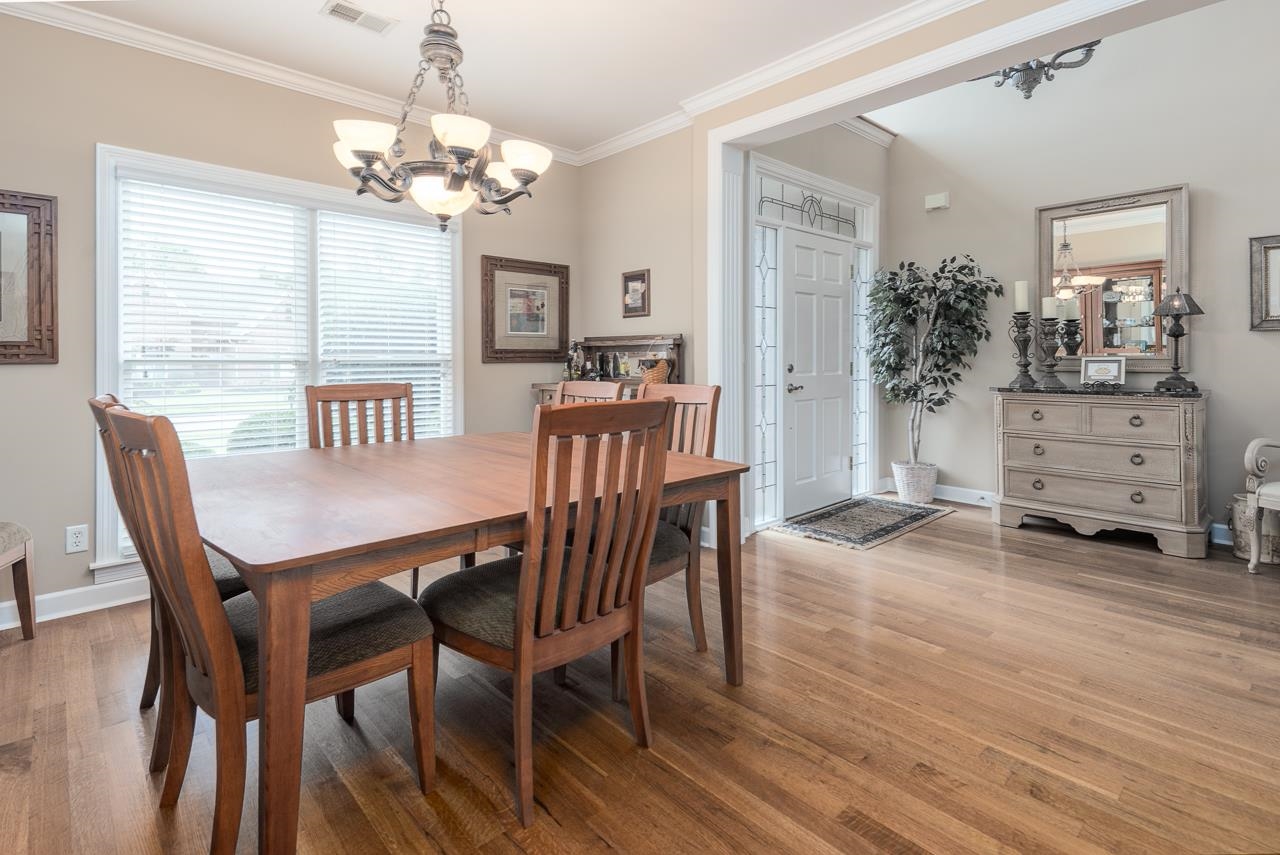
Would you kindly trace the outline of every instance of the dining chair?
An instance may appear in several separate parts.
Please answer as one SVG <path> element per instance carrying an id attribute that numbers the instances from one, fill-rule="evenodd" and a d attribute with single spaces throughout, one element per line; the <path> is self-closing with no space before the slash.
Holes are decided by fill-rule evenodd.
<path id="1" fill-rule="evenodd" d="M 616 401 L 623 399 L 624 389 L 623 384 L 618 382 L 577 380 L 579 381 L 562 381 L 557 385 L 552 403 L 557 404 Z"/>
<path id="2" fill-rule="evenodd" d="M 105 414 L 111 408 L 128 409 L 115 395 L 107 393 L 91 399 L 88 403 L 96 421 L 109 477 L 117 507 L 131 542 L 137 544 L 135 513 L 120 466 L 120 451 L 110 438 L 110 430 Z M 162 677 L 164 673 L 163 652 L 160 642 L 157 589 L 152 581 L 148 659 L 140 706 L 144 710 L 153 706 L 162 687 Z M 225 557 L 206 547 L 205 552 L 219 597 L 224 601 L 245 592 L 249 589 L 240 575 Z M 173 698 L 162 694 L 149 768 L 153 773 L 167 765 L 174 712 Z M 153 575 L 144 556 L 139 558 L 150 581 Z"/>
<path id="3" fill-rule="evenodd" d="M 309 447 L 321 448 L 414 439 L 414 415 L 411 383 L 358 383 L 354 384 L 334 384 L 306 387 Z M 420 570 L 416 567 L 411 570 L 411 596 L 416 598 L 419 592 Z M 474 553 L 460 557 L 463 568 L 475 565 Z"/>
<path id="4" fill-rule="evenodd" d="M 648 747 L 650 740 L 643 657 L 643 589 L 663 485 L 672 405 L 665 399 L 611 403 L 537 407 L 534 417 L 528 509 L 524 526 L 524 552 L 433 581 L 418 600 L 435 625 L 434 645 L 447 647 L 513 674 L 516 815 L 525 827 L 533 822 L 532 675 L 557 667 L 621 638 L 625 650 L 631 715 L 637 745 Z M 594 535 L 571 537 L 571 528 Z M 596 501 L 579 501 L 579 496 L 599 496 Z"/>
<path id="5" fill-rule="evenodd" d="M 201 540 L 179 439 L 169 419 L 112 407 L 105 410 L 112 444 L 119 448 L 120 471 L 125 477 L 127 498 L 136 512 L 136 544 L 160 593 L 161 636 L 168 673 L 164 676 L 177 701 L 171 752 L 160 802 L 163 808 L 176 804 L 191 753 L 196 707 L 214 719 L 217 764 L 211 854 L 235 851 L 244 797 L 247 722 L 257 718 L 259 685 L 258 602 L 250 592 L 223 601 L 218 594 Z M 381 582 L 373 582 L 312 603 L 305 698 L 309 703 L 403 671 L 408 671 L 410 717 L 421 791 L 429 792 L 434 782 L 434 674 L 431 621 L 413 601 Z"/>
<path id="6" fill-rule="evenodd" d="M 30 531 L 16 522 L 0 522 L 0 569 L 11 567 L 14 592 L 22 635 L 25 640 L 30 640 L 34 637 L 35 625 L 35 613 L 33 577 L 34 573 L 34 544 Z"/>

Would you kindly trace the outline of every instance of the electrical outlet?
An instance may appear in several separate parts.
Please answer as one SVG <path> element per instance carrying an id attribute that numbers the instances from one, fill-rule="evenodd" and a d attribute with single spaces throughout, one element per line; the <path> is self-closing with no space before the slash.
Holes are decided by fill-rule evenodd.
<path id="1" fill-rule="evenodd" d="M 66 554 L 70 554 L 84 552 L 88 550 L 88 525 L 86 524 L 65 527 L 65 550 Z"/>

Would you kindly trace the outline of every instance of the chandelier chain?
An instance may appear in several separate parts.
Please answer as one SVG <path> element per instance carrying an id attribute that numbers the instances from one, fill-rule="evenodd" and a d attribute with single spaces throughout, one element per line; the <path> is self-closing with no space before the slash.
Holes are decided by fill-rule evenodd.
<path id="1" fill-rule="evenodd" d="M 438 24 L 451 25 L 451 16 L 449 12 L 444 9 L 444 0 L 432 0 L 431 4 L 432 10 L 432 22 Z"/>
<path id="2" fill-rule="evenodd" d="M 419 61 L 418 69 L 403 106 L 397 126 L 398 136 L 403 134 L 408 117 L 415 103 L 420 90 L 424 83 L 428 71 L 432 65 L 425 59 Z"/>

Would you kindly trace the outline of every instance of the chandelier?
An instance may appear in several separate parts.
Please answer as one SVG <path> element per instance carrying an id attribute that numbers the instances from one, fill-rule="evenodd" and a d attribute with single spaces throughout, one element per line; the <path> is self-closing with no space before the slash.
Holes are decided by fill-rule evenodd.
<path id="1" fill-rule="evenodd" d="M 1101 39 L 1058 52 L 1047 60 L 1034 59 L 972 79 L 971 82 L 997 76 L 995 86 L 1000 87 L 1011 80 L 1015 88 L 1023 94 L 1024 99 L 1030 99 L 1035 89 L 1041 82 L 1054 80 L 1054 72 L 1064 69 L 1078 68 L 1088 63 Z M 1078 59 L 1066 60 L 1062 58 L 1076 52 L 1083 53 Z"/>
<path id="2" fill-rule="evenodd" d="M 1107 281 L 1107 277 L 1084 275 L 1075 260 L 1073 248 L 1067 237 L 1067 225 L 1065 219 L 1062 223 L 1062 240 L 1056 253 L 1053 268 L 1055 275 L 1053 286 L 1054 296 L 1060 301 L 1070 300 L 1092 291 Z"/>
<path id="3" fill-rule="evenodd" d="M 431 23 L 425 27 L 419 66 L 397 123 L 342 119 L 332 123 L 339 138 L 332 148 L 339 162 L 360 182 L 356 194 L 370 194 L 386 202 L 400 202 L 407 196 L 437 218 L 441 231 L 447 230 L 449 219 L 473 207 L 482 214 L 510 213 L 509 203 L 522 196 L 531 196 L 528 187 L 549 167 L 553 153 L 537 143 L 513 139 L 500 143 L 501 160 L 494 160 L 489 143 L 491 124 L 469 116 L 469 100 L 458 68 L 464 56 L 443 0 L 432 0 Z M 406 160 L 402 136 L 410 113 L 426 77 L 434 69 L 447 94 L 447 112 L 433 114 L 430 121 L 432 135 L 425 160 Z"/>

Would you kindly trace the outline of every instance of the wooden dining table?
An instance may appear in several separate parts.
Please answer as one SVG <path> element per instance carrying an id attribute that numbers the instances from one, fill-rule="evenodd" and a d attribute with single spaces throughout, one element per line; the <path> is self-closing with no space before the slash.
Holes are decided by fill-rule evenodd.
<path id="1" fill-rule="evenodd" d="M 311 602 L 410 568 L 521 541 L 527 508 L 531 445 L 529 434 L 503 433 L 189 460 L 189 476 L 201 534 L 206 544 L 227 557 L 240 572 L 259 604 L 260 666 L 258 839 L 261 853 L 290 853 L 296 851 L 310 610 Z M 740 476 L 750 468 L 743 464 L 671 452 L 666 466 L 663 507 L 702 500 L 716 502 L 717 560 L 727 682 L 741 686 L 743 679 L 741 600 Z"/>

